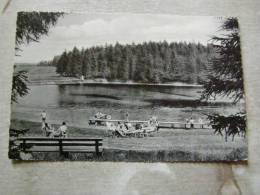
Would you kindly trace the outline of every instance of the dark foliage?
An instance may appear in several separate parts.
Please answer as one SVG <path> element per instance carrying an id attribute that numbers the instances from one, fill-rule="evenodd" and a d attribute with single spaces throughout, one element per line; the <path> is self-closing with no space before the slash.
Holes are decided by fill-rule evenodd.
<path id="1" fill-rule="evenodd" d="M 233 98 L 234 103 L 238 103 L 242 99 L 244 99 L 243 75 L 241 53 L 240 46 L 239 27 L 237 18 L 228 18 L 222 23 L 221 29 L 226 31 L 226 34 L 220 37 L 214 36 L 212 40 L 217 53 L 217 56 L 211 60 L 212 65 L 211 67 L 212 69 L 208 78 L 204 84 L 205 89 L 203 93 L 202 98 L 207 100 L 212 97 L 220 96 Z M 234 140 L 234 136 L 242 134 L 245 135 L 246 129 L 246 118 L 244 113 L 239 113 L 235 115 L 225 116 L 216 114 L 209 117 L 213 128 L 215 129 L 215 133 L 222 135 L 225 135 L 225 139 L 227 142 L 227 137 L 231 135 Z"/>
<path id="2" fill-rule="evenodd" d="M 57 22 L 58 18 L 63 15 L 63 13 L 53 12 L 18 12 L 16 26 L 17 24 L 16 33 L 16 48 L 19 49 L 19 46 L 26 43 L 28 44 L 31 42 L 38 42 L 40 37 L 43 35 L 47 35 L 51 26 L 54 26 Z"/>
<path id="3" fill-rule="evenodd" d="M 71 52 L 64 51 L 57 61 L 57 55 L 49 65 L 56 65 L 58 73 L 64 76 L 73 76 L 77 77 L 83 75 L 87 78 L 104 78 L 110 80 L 116 80 L 116 79 L 124 81 L 131 80 L 137 82 L 149 82 L 156 83 L 176 81 L 191 83 L 201 83 L 205 78 L 206 73 L 208 69 L 208 59 L 214 55 L 214 48 L 210 45 L 205 46 L 201 44 L 189 43 L 169 43 L 165 41 L 163 42 L 145 42 L 141 44 L 122 45 L 118 43 L 113 45 L 98 46 L 80 50 L 75 47 Z"/>
<path id="4" fill-rule="evenodd" d="M 246 127 L 246 118 L 245 113 L 238 113 L 234 115 L 225 116 L 217 114 L 209 116 L 208 117 L 215 131 L 214 133 L 223 136 L 225 136 L 225 141 L 229 140 L 228 139 L 228 136 L 232 136 L 232 140 L 234 140 L 235 135 L 239 135 L 245 137 Z"/>
<path id="5" fill-rule="evenodd" d="M 26 84 L 28 81 L 27 72 L 25 71 L 19 71 L 16 73 L 14 73 L 13 77 L 12 88 L 11 101 L 13 102 L 17 102 L 17 98 L 18 96 L 22 97 L 29 93 L 29 89 Z"/>
<path id="6" fill-rule="evenodd" d="M 47 35 L 51 26 L 54 26 L 57 22 L 58 18 L 64 14 L 62 13 L 40 12 L 18 12 L 17 18 L 16 39 L 16 52 L 21 51 L 20 46 L 20 45 L 24 44 L 28 44 L 31 42 L 38 42 L 41 36 L 43 35 Z M 12 95 L 11 99 L 13 103 L 17 101 L 17 96 L 23 96 L 27 94 L 28 92 L 28 88 L 26 84 L 27 80 L 26 72 L 25 71 L 21 71 L 19 72 L 14 74 L 13 77 L 12 91 Z M 16 55 L 18 55 L 17 52 Z"/>
<path id="7" fill-rule="evenodd" d="M 227 33 L 221 37 L 214 36 L 212 39 L 214 46 L 218 55 L 211 60 L 212 65 L 212 69 L 209 76 L 208 80 L 204 84 L 205 90 L 203 94 L 203 98 L 208 99 L 211 97 L 216 97 L 216 95 L 223 96 L 232 97 L 235 103 L 244 97 L 243 76 L 241 53 L 240 46 L 239 28 L 237 18 L 228 18 L 221 27 L 222 29 L 227 31 Z"/>

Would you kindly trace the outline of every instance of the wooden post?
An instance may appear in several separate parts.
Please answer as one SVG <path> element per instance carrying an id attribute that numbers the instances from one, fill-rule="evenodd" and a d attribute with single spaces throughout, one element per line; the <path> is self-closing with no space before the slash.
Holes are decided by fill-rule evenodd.
<path id="1" fill-rule="evenodd" d="M 62 140 L 63 139 L 59 139 L 59 151 L 61 155 L 63 153 Z"/>
<path id="2" fill-rule="evenodd" d="M 99 141 L 97 140 L 95 140 L 95 146 L 96 154 L 99 155 Z"/>
<path id="3" fill-rule="evenodd" d="M 27 140 L 23 139 L 23 149 L 24 153 L 26 149 L 26 141 Z"/>

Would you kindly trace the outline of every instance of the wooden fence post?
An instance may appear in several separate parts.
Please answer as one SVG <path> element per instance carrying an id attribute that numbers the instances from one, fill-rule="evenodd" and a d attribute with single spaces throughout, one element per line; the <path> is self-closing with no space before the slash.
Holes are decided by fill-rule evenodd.
<path id="1" fill-rule="evenodd" d="M 95 146 L 96 154 L 99 155 L 99 140 L 95 140 Z"/>
<path id="2" fill-rule="evenodd" d="M 61 155 L 63 153 L 62 140 L 63 139 L 59 139 L 59 149 Z"/>
<path id="3" fill-rule="evenodd" d="M 23 152 L 25 152 L 26 148 L 26 140 L 23 140 Z"/>

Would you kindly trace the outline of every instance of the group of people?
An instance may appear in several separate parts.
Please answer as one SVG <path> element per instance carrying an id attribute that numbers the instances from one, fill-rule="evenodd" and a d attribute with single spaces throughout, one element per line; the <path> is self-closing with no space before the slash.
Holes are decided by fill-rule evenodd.
<path id="1" fill-rule="evenodd" d="M 67 128 L 68 130 L 66 123 L 67 122 L 62 122 L 61 126 L 59 128 L 55 129 L 54 126 L 50 125 L 46 122 L 47 116 L 47 114 L 45 110 L 41 113 L 42 123 L 42 129 L 46 137 L 61 137 L 66 138 L 67 136 Z"/>
<path id="2" fill-rule="evenodd" d="M 129 136 L 133 135 L 132 136 L 142 133 L 151 133 L 157 131 L 158 131 L 158 127 L 159 125 L 156 117 L 154 115 L 153 117 L 149 119 L 147 123 L 136 123 L 134 126 L 129 120 L 121 121 L 120 121 L 116 124 L 115 124 L 111 122 L 106 122 L 106 126 L 108 127 L 108 134 L 112 133 L 112 135 L 125 136 L 129 135 Z"/>
<path id="3" fill-rule="evenodd" d="M 186 119 L 186 124 L 189 124 L 190 126 L 190 128 L 194 128 L 194 126 L 195 120 L 191 117 L 190 119 Z M 204 122 L 202 118 L 199 118 L 198 120 L 198 124 L 202 125 L 202 129 L 203 127 Z"/>
<path id="4" fill-rule="evenodd" d="M 111 115 L 109 115 L 99 112 L 97 112 L 94 116 L 94 118 L 99 119 L 106 119 L 110 120 L 111 119 Z"/>

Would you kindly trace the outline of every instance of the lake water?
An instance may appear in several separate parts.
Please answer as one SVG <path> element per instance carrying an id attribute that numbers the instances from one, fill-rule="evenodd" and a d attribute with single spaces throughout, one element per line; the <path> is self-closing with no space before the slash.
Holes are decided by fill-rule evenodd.
<path id="1" fill-rule="evenodd" d="M 22 98 L 19 98 L 19 104 L 12 105 L 12 118 L 34 121 L 41 121 L 40 115 L 42 110 L 46 110 L 48 116 L 47 119 L 50 123 L 60 123 L 63 121 L 67 121 L 69 125 L 84 127 L 88 126 L 88 119 L 98 112 L 106 113 L 111 115 L 113 119 L 123 119 L 127 111 L 129 114 L 129 119 L 138 120 L 145 120 L 153 116 L 157 116 L 159 121 L 183 121 L 187 118 L 193 117 L 196 121 L 199 117 L 205 118 L 205 114 L 217 112 L 223 114 L 235 113 L 244 110 L 244 104 L 233 105 L 226 102 L 215 102 L 211 104 L 200 104 L 196 101 L 200 98 L 202 87 L 189 87 L 177 86 L 173 87 L 167 86 L 162 86 L 158 87 L 154 86 L 101 85 L 77 85 L 46 85 L 30 86 L 30 94 Z"/>

